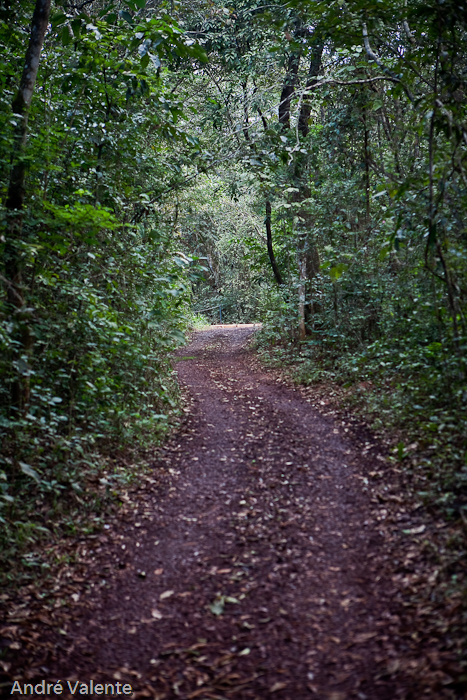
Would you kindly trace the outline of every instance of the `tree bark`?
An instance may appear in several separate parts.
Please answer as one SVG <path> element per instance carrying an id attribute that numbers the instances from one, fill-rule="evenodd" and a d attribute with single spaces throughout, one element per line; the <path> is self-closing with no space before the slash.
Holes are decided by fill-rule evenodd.
<path id="1" fill-rule="evenodd" d="M 290 129 L 290 113 L 291 101 L 295 91 L 297 81 L 300 58 L 299 54 L 293 53 L 289 56 L 287 71 L 282 88 L 278 113 L 279 115 L 279 122 L 284 130 Z"/>
<path id="2" fill-rule="evenodd" d="M 19 247 L 22 235 L 23 209 L 25 194 L 26 161 L 25 154 L 28 129 L 28 117 L 37 76 L 41 52 L 49 20 L 51 0 L 36 0 L 31 27 L 31 31 L 19 88 L 12 104 L 12 109 L 17 121 L 14 136 L 12 159 L 12 167 L 6 201 L 6 207 L 8 215 L 7 236 L 4 261 L 7 290 L 7 299 L 11 313 L 18 327 L 20 346 L 18 357 L 23 354 L 30 356 L 32 345 L 32 337 L 25 308 L 25 303 Z M 24 370 L 12 386 L 12 407 L 25 410 L 29 402 L 29 384 L 28 371 Z"/>
<path id="3" fill-rule="evenodd" d="M 51 0 L 37 0 L 32 20 L 31 32 L 22 75 L 18 92 L 12 104 L 13 113 L 19 118 L 14 137 L 15 141 L 13 159 L 13 167 L 10 180 L 6 205 L 7 210 L 18 210 L 22 208 L 24 201 L 24 182 L 26 170 L 26 164 L 23 156 L 26 144 L 28 117 L 39 66 L 40 56 L 47 28 L 50 11 Z"/>
<path id="4" fill-rule="evenodd" d="M 303 341 L 306 339 L 306 319 L 305 315 L 306 295 L 306 254 L 299 250 L 299 285 L 298 289 L 299 301 L 299 305 L 298 309 L 299 313 L 299 339 Z"/>
<path id="5" fill-rule="evenodd" d="M 370 159 L 369 136 L 369 132 L 366 108 L 364 106 L 363 111 L 364 135 L 364 150 L 365 172 L 365 192 L 366 214 L 366 226 L 370 227 Z"/>
<path id="6" fill-rule="evenodd" d="M 268 200 L 266 200 L 266 217 L 265 221 L 266 225 L 267 241 L 267 246 L 269 259 L 273 270 L 276 281 L 278 285 L 282 285 L 283 281 L 275 257 L 272 244 L 271 217 L 271 202 Z"/>
<path id="7" fill-rule="evenodd" d="M 307 324 L 312 326 L 314 311 L 313 304 L 310 298 L 311 296 L 310 282 L 316 275 L 319 269 L 319 254 L 315 243 L 309 241 L 308 229 L 311 224 L 309 214 L 304 208 L 297 213 L 302 221 L 299 226 L 302 230 L 301 236 L 302 244 L 298 246 L 299 286 L 299 340 L 304 340 L 306 336 Z M 305 93 L 301 106 L 298 121 L 298 130 L 302 137 L 306 138 L 309 133 L 309 122 L 311 111 L 311 103 L 309 99 L 309 95 L 312 89 L 317 82 L 322 60 L 323 44 L 317 43 L 312 53 L 305 89 Z M 310 190 L 308 182 L 309 175 L 307 165 L 303 163 L 303 158 L 298 157 L 295 167 L 295 178 L 298 184 L 298 191 L 293 198 L 299 203 L 310 197 Z"/>
<path id="8" fill-rule="evenodd" d="M 298 126 L 299 130 L 303 137 L 307 136 L 309 132 L 309 120 L 311 112 L 311 104 L 309 100 L 309 92 L 316 84 L 321 66 L 322 54 L 324 46 L 322 44 L 318 44 L 315 48 L 310 61 L 310 65 L 306 85 L 306 94 L 302 102 L 299 118 Z"/>
<path id="9" fill-rule="evenodd" d="M 248 100 L 247 83 L 245 80 L 242 84 L 243 94 L 243 104 L 244 120 L 243 131 L 246 142 L 250 142 L 249 127 L 249 121 Z"/>

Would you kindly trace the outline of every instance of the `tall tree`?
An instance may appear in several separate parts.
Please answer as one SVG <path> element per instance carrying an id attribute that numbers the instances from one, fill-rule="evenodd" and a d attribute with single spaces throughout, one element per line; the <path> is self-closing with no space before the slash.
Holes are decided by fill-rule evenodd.
<path id="1" fill-rule="evenodd" d="M 7 293 L 13 320 L 19 330 L 17 357 L 24 355 L 27 359 L 32 347 L 32 336 L 29 324 L 28 313 L 25 309 L 25 297 L 22 282 L 21 255 L 20 244 L 22 235 L 23 209 L 25 194 L 25 179 L 27 167 L 26 152 L 28 129 L 28 119 L 40 62 L 40 58 L 49 20 L 51 0 L 36 0 L 31 26 L 29 41 L 18 91 L 13 102 L 12 110 L 17 120 L 13 139 L 12 166 L 6 201 L 6 207 L 9 217 L 5 250 L 5 266 Z M 18 410 L 26 410 L 29 403 L 29 372 L 26 366 L 21 373 L 12 383 L 12 408 Z"/>

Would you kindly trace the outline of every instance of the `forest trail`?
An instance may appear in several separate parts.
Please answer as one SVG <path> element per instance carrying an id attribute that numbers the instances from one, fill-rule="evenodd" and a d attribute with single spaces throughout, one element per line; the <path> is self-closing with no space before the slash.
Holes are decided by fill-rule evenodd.
<path id="1" fill-rule="evenodd" d="M 160 700 L 256 699 L 293 700 L 391 700 L 420 697 L 398 671 L 407 646 L 400 636 L 401 623 L 389 574 L 386 537 L 365 486 L 367 462 L 339 425 L 312 409 L 300 392 L 278 383 L 274 374 L 260 369 L 247 346 L 254 327 L 215 327 L 195 334 L 192 343 L 178 354 L 178 373 L 190 406 L 184 428 L 169 442 L 154 467 L 167 473 L 165 485 L 143 495 L 138 511 L 127 513 L 126 522 L 111 528 L 103 562 L 112 569 L 104 584 L 92 587 L 80 616 L 70 625 L 46 668 L 51 678 L 103 681 L 121 680 L 132 684 L 136 697 L 151 697 Z"/>

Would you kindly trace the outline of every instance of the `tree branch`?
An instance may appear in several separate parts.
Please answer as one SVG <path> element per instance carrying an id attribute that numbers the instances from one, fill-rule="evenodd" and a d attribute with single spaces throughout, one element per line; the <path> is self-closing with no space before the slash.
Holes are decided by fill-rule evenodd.
<path id="1" fill-rule="evenodd" d="M 371 48 L 369 40 L 368 32 L 366 22 L 363 25 L 363 39 L 366 52 L 370 60 L 374 61 L 388 76 L 388 78 L 393 82 L 400 84 L 407 96 L 411 103 L 414 103 L 414 98 L 411 92 L 404 84 L 397 75 L 393 73 L 390 69 L 386 67 L 379 57 L 375 54 Z"/>

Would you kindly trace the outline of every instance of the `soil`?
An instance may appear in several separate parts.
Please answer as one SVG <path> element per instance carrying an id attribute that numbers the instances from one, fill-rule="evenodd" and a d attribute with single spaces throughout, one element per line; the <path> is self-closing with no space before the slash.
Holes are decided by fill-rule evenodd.
<path id="1" fill-rule="evenodd" d="M 18 654 L 14 679 L 71 679 L 131 683 L 135 696 L 162 700 L 263 700 L 385 700 L 454 697 L 443 693 L 452 679 L 440 666 L 427 670 L 424 659 L 440 651 L 438 642 L 414 631 L 400 588 L 392 553 L 425 529 L 420 512 L 404 509 L 387 525 L 388 503 L 375 498 L 369 484 L 373 475 L 381 473 L 390 485 L 397 477 L 369 433 L 349 430 L 338 421 L 315 410 L 302 392 L 282 383 L 275 374 L 259 367 L 247 344 L 255 330 L 254 326 L 218 327 L 195 333 L 191 344 L 179 353 L 176 367 L 185 396 L 186 418 L 182 427 L 153 459 L 152 470 L 135 496 L 96 541 L 92 551 L 79 550 L 90 571 L 63 604 L 71 611 L 59 630 L 43 620 Z"/>

